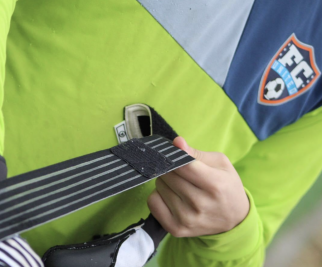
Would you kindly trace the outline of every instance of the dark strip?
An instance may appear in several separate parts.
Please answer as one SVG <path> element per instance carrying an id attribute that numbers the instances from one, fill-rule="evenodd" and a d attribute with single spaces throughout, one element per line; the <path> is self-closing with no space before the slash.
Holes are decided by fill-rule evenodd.
<path id="1" fill-rule="evenodd" d="M 173 141 L 178 135 L 170 125 L 164 120 L 162 116 L 158 114 L 154 108 L 150 107 L 149 106 L 152 118 L 152 128 L 153 134 L 160 135 L 165 137 Z"/>
<path id="2" fill-rule="evenodd" d="M 0 157 L 0 181 L 3 180 L 5 180 L 7 177 L 7 168 L 5 159 L 1 156 Z"/>
<path id="3" fill-rule="evenodd" d="M 173 146 L 169 140 L 159 136 L 144 137 L 141 140 L 149 150 L 153 150 L 154 155 L 159 159 L 159 155 L 172 164 L 171 168 L 165 169 L 156 175 L 149 178 L 145 177 L 140 173 L 134 169 L 125 161 L 111 154 L 110 150 L 105 150 L 64 162 L 12 178 L 1 182 L 0 187 L 0 240 L 8 237 L 16 233 L 21 232 L 70 213 L 96 202 L 134 187 L 146 182 L 156 177 L 190 162 L 194 159 L 189 156 L 184 152 Z M 141 165 L 148 167 L 150 162 L 146 162 L 146 165 Z M 150 157 L 151 161 L 155 160 L 155 157 Z M 161 150 L 163 154 L 156 152 Z M 148 156 L 145 160 L 149 160 Z"/>
<path id="4" fill-rule="evenodd" d="M 158 145 L 155 145 L 151 148 L 138 139 L 132 139 L 127 142 L 115 147 L 111 148 L 111 152 L 126 162 L 131 166 L 137 171 L 145 177 L 149 179 L 160 175 L 168 171 L 172 167 L 174 166 L 174 163 L 162 154 L 158 152 L 155 148 L 164 145 L 168 144 L 168 141 L 164 141 Z"/>
<path id="5" fill-rule="evenodd" d="M 160 224 L 154 217 L 151 213 L 148 218 L 146 220 L 142 228 L 143 229 L 147 232 L 153 241 L 154 245 L 154 249 L 156 250 L 159 244 L 163 239 L 167 233 Z"/>
<path id="6" fill-rule="evenodd" d="M 93 168 L 84 169 L 80 167 L 76 172 L 76 170 L 68 174 L 55 176 L 49 179 L 32 184 L 31 185 L 18 188 L 18 189 L 3 193 L 4 200 L 0 200 L 0 215 L 5 206 L 6 202 L 8 206 L 12 206 L 12 201 L 16 201 L 18 203 L 24 200 L 21 198 L 29 194 L 34 194 L 35 197 L 40 195 L 40 190 L 45 190 L 45 192 L 47 188 L 48 193 L 53 191 L 53 189 L 58 188 L 66 188 L 69 184 L 73 184 L 78 182 L 83 183 L 88 176 L 91 177 L 98 173 L 102 173 L 107 170 L 117 167 L 115 163 L 116 160 L 120 161 L 114 158 L 115 159 L 102 163 L 98 166 L 93 166 Z"/>
<path id="7" fill-rule="evenodd" d="M 12 219 L 21 217 L 23 214 L 27 214 L 30 211 L 28 210 L 35 211 L 42 208 L 46 208 L 50 203 L 54 204 L 60 201 L 64 201 L 62 203 L 69 201 L 72 196 L 81 197 L 84 192 L 85 196 L 92 187 L 95 190 L 100 190 L 99 186 L 110 187 L 115 184 L 119 180 L 125 180 L 129 179 L 137 173 L 133 172 L 132 169 L 125 165 L 124 171 L 118 175 L 114 174 L 116 176 L 112 177 L 112 175 L 116 172 L 105 174 L 108 170 L 103 173 L 95 174 L 101 178 L 94 181 L 89 179 L 89 181 L 81 184 L 77 186 L 71 187 L 67 189 L 66 188 L 58 189 L 53 192 L 55 194 L 51 194 L 50 188 L 48 194 L 47 191 L 43 192 L 41 196 L 36 196 L 31 199 L 25 198 L 23 202 L 19 202 L 15 205 L 14 209 L 11 207 L 6 209 L 5 213 L 7 217 L 0 220 L 1 223 L 8 221 Z M 125 174 L 130 171 L 132 173 Z"/>

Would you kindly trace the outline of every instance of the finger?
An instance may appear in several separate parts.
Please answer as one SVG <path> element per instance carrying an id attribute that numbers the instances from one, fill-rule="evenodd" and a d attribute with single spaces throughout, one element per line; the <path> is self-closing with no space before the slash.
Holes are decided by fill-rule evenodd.
<path id="1" fill-rule="evenodd" d="M 180 206 L 182 206 L 182 201 L 179 195 L 176 194 L 162 179 L 158 178 L 156 180 L 156 189 L 159 194 L 164 202 L 170 210 L 173 215 L 177 215 L 178 214 L 178 210 L 180 210 Z"/>
<path id="2" fill-rule="evenodd" d="M 155 190 L 151 193 L 151 194 L 148 199 L 148 205 L 149 209 L 152 214 L 161 225 L 167 232 L 170 232 L 173 227 L 176 223 L 171 212 L 163 200 L 159 193 Z"/>
<path id="3" fill-rule="evenodd" d="M 172 190 L 185 202 L 191 206 L 200 195 L 201 193 L 202 195 L 202 190 L 186 180 L 174 172 L 171 172 L 167 174 L 160 177 L 159 178 L 164 182 L 165 182 L 168 187 Z"/>
<path id="4" fill-rule="evenodd" d="M 223 153 L 217 152 L 207 152 L 198 150 L 189 146 L 183 137 L 179 136 L 174 139 L 173 144 L 175 146 L 188 153 L 189 155 L 202 162 L 209 166 L 222 169 L 226 169 L 227 165 L 230 165 L 230 162 L 228 158 Z"/>
<path id="5" fill-rule="evenodd" d="M 210 187 L 210 185 L 213 185 L 216 181 L 218 176 L 219 178 L 220 176 L 220 170 L 211 167 L 200 161 L 195 161 L 191 163 L 175 170 L 173 172 L 192 184 L 196 187 L 202 190 L 208 191 Z"/>

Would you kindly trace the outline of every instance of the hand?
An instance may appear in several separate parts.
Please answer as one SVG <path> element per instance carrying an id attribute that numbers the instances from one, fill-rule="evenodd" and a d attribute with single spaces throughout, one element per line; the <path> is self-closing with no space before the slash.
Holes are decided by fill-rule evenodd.
<path id="1" fill-rule="evenodd" d="M 175 170 L 156 179 L 156 188 L 151 194 L 148 199 L 148 206 L 152 214 L 156 218 L 166 231 L 176 237 L 191 237 L 205 235 L 211 235 L 229 231 L 245 219 L 249 210 L 249 202 L 240 178 L 238 174 L 228 159 L 224 154 L 216 152 L 207 152 L 199 151 L 190 147 L 182 137 L 177 137 L 173 142 L 174 145 L 183 150 L 196 159 L 196 161 Z"/>

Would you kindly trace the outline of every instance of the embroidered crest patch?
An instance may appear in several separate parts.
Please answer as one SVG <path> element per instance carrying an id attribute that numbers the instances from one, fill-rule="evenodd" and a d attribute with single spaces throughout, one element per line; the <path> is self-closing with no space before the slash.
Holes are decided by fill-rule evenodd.
<path id="1" fill-rule="evenodd" d="M 315 62 L 314 49 L 312 46 L 303 43 L 298 40 L 293 33 L 277 52 L 268 65 L 262 77 L 259 90 L 258 103 L 265 105 L 279 105 L 289 101 L 299 96 L 311 88 L 311 87 L 321 74 Z"/>

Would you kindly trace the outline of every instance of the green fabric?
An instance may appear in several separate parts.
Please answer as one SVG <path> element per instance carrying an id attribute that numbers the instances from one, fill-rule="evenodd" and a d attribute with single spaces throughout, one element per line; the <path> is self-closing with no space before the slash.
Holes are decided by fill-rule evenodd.
<path id="1" fill-rule="evenodd" d="M 83 0 L 56 1 L 42 0 L 26 0 L 17 2 L 8 37 L 5 90 L 5 100 L 3 110 L 6 125 L 5 156 L 11 176 L 113 146 L 117 144 L 113 126 L 123 120 L 123 107 L 135 103 L 145 103 L 155 108 L 179 134 L 185 137 L 190 145 L 201 150 L 224 152 L 235 165 L 248 191 L 251 209 L 246 219 L 233 230 L 219 235 L 196 238 L 168 238 L 160 257 L 161 266 L 259 266 L 264 259 L 264 248 L 288 213 L 317 177 L 322 156 L 319 150 L 322 112 L 315 111 L 266 140 L 259 142 L 241 116 L 235 106 L 220 87 L 198 66 L 140 4 L 133 0 L 98 0 L 94 3 Z M 146 199 L 154 187 L 154 182 L 153 181 L 22 234 L 40 255 L 53 245 L 88 241 L 93 235 L 118 232 L 148 215 Z"/>
<path id="2" fill-rule="evenodd" d="M 6 48 L 7 35 L 8 35 L 10 24 L 11 17 L 17 0 L 1 0 L 0 3 L 0 110 L 2 109 L 4 93 L 3 88 L 4 86 L 5 74 Z M 0 155 L 3 155 L 4 149 L 4 123 L 3 114 L 4 113 L 0 112 Z"/>
<path id="3" fill-rule="evenodd" d="M 299 201 L 301 197 L 305 194 L 318 177 L 321 171 L 322 155 L 322 108 L 307 114 L 297 122 L 291 125 L 286 127 L 266 140 L 255 145 L 249 155 L 235 165 L 242 179 L 245 187 L 247 187 L 252 194 L 259 214 L 263 222 L 264 234 L 264 242 L 267 246 L 275 233 L 292 209 Z M 253 166 L 251 170 L 248 166 Z"/>

